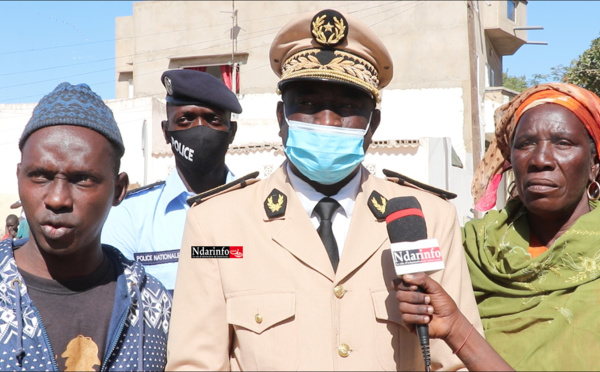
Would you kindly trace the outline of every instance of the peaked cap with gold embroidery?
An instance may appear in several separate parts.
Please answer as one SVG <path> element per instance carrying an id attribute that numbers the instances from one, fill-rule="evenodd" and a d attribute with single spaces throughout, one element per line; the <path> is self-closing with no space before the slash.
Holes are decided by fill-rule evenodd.
<path id="1" fill-rule="evenodd" d="M 352 17 L 331 9 L 327 9 L 299 16 L 283 27 L 276 36 L 270 48 L 270 61 L 272 69 L 280 79 L 278 87 L 282 92 L 288 82 L 299 80 L 320 80 L 333 81 L 348 84 L 365 90 L 378 102 L 380 101 L 379 90 L 388 85 L 393 75 L 393 66 L 391 57 L 386 47 L 373 31 L 364 24 Z"/>

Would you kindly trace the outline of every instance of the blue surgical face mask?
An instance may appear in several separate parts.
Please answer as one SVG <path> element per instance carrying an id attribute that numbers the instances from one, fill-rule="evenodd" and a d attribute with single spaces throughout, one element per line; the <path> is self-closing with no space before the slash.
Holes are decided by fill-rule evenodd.
<path id="1" fill-rule="evenodd" d="M 288 120 L 284 109 L 284 117 L 288 125 L 288 134 L 285 146 L 285 153 L 294 166 L 307 178 L 320 184 L 329 185 L 339 182 L 348 176 L 364 159 L 364 137 L 370 125 L 371 116 L 366 129 L 346 128 L 306 123 L 292 120 Z"/>

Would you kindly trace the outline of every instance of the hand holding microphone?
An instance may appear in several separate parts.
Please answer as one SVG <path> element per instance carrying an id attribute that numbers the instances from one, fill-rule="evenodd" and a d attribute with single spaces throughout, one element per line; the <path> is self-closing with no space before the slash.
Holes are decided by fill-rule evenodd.
<path id="1" fill-rule="evenodd" d="M 405 325 L 411 331 L 416 329 L 422 343 L 428 342 L 427 325 L 432 328 L 428 330 L 433 338 L 445 338 L 457 316 L 458 309 L 455 303 L 439 284 L 424 273 L 440 270 L 444 268 L 439 245 L 436 239 L 427 239 L 427 232 L 424 216 L 417 198 L 412 197 L 399 197 L 388 200 L 386 211 L 388 211 L 386 219 L 388 234 L 390 238 L 393 262 L 398 277 L 404 281 L 395 287 L 397 291 L 396 295 Z"/>
<path id="2" fill-rule="evenodd" d="M 443 339 L 446 343 L 461 360 L 469 371 L 513 371 L 512 367 L 506 363 L 474 328 L 467 318 L 461 312 L 453 300 L 439 284 L 424 273 L 404 274 L 394 285 L 404 325 L 410 330 L 414 331 L 415 325 L 428 324 L 430 337 Z M 415 292 L 416 287 L 423 289 L 425 293 Z"/>
<path id="3" fill-rule="evenodd" d="M 398 279 L 393 282 L 404 325 L 411 331 L 416 330 L 420 341 L 426 367 L 426 371 L 430 371 L 429 337 L 442 338 L 470 371 L 490 371 L 495 370 L 504 371 L 513 370 L 490 346 L 458 308 L 455 302 L 445 290 L 425 273 L 439 270 L 444 268 L 439 245 L 436 239 L 428 239 L 424 216 L 417 199 L 413 197 L 399 197 L 388 200 L 386 222 L 391 244 L 392 257 Z"/>
<path id="4" fill-rule="evenodd" d="M 402 320 L 406 328 L 411 332 L 415 331 L 417 325 L 428 325 L 430 338 L 435 338 L 446 339 L 452 330 L 453 325 L 456 325 L 460 316 L 460 312 L 454 301 L 437 282 L 430 278 L 427 274 L 421 273 L 405 274 L 395 283 L 396 297 L 399 303 L 399 308 L 402 314 Z M 422 288 L 424 292 L 416 292 L 416 288 Z"/>
<path id="5" fill-rule="evenodd" d="M 391 244 L 392 257 L 397 276 L 405 274 L 429 271 L 436 271 L 444 268 L 439 245 L 436 239 L 427 239 L 427 231 L 424 216 L 419 203 L 415 197 L 409 196 L 393 198 L 387 201 L 386 209 L 387 213 L 386 217 L 387 229 Z M 422 350 L 426 371 L 430 370 L 431 361 L 429 349 L 429 338 L 428 327 L 426 323 L 416 325 L 417 333 Z"/>

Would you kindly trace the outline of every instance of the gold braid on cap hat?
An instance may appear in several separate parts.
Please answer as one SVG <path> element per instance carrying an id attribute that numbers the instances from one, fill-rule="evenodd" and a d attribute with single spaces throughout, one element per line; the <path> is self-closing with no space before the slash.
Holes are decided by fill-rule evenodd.
<path id="1" fill-rule="evenodd" d="M 364 59 L 350 53 L 338 50 L 333 51 L 335 58 L 331 59 L 327 64 L 322 64 L 315 55 L 323 50 L 315 48 L 301 51 L 288 58 L 284 63 L 282 67 L 282 71 L 281 80 L 302 77 L 309 77 L 330 79 L 357 85 L 372 93 L 378 103 L 380 100 L 378 87 L 379 81 L 377 71 L 373 65 Z"/>

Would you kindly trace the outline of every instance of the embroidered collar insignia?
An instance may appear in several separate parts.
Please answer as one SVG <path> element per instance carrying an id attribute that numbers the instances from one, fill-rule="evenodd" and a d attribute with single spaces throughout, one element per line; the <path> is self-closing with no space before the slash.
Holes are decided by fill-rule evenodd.
<path id="1" fill-rule="evenodd" d="M 370 195 L 368 199 L 368 206 L 374 215 L 378 220 L 384 220 L 386 216 L 385 214 L 386 210 L 387 203 L 387 199 L 376 191 L 373 191 Z"/>
<path id="2" fill-rule="evenodd" d="M 274 188 L 266 199 L 264 203 L 264 208 L 267 216 L 271 219 L 283 216 L 285 212 L 287 204 L 287 197 L 281 192 L 275 188 Z"/>

